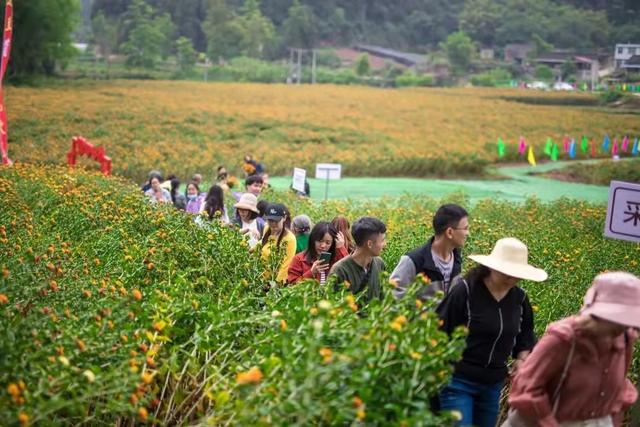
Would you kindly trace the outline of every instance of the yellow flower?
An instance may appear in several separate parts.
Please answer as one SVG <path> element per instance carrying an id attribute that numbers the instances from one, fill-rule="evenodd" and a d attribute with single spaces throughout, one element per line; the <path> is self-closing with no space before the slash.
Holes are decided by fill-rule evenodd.
<path id="1" fill-rule="evenodd" d="M 423 307 L 423 303 L 420 299 L 416 299 L 415 304 L 417 309 L 421 309 Z"/>
<path id="2" fill-rule="evenodd" d="M 410 353 L 410 357 L 415 360 L 420 360 L 422 358 L 422 354 L 414 351 L 411 351 Z"/>
<path id="3" fill-rule="evenodd" d="M 394 322 L 396 322 L 402 325 L 406 324 L 408 321 L 406 317 L 407 316 L 402 315 L 398 315 L 394 320 Z"/>
<path id="4" fill-rule="evenodd" d="M 67 357 L 63 356 L 59 356 L 58 358 L 59 362 L 65 366 L 69 366 L 70 363 Z"/>
<path id="5" fill-rule="evenodd" d="M 359 409 L 356 414 L 357 418 L 360 420 L 364 420 L 366 416 L 366 414 L 364 410 L 363 409 Z"/>
<path id="6" fill-rule="evenodd" d="M 399 323 L 394 321 L 395 322 L 391 322 L 390 327 L 395 330 L 397 331 L 401 331 L 402 329 L 402 324 Z"/>
<path id="7" fill-rule="evenodd" d="M 280 324 L 280 328 L 282 331 L 286 331 L 288 327 L 287 328 L 287 324 L 285 320 L 283 319 L 281 319 Z"/>
<path id="8" fill-rule="evenodd" d="M 142 381 L 146 384 L 150 384 L 153 380 L 154 375 L 151 373 L 147 371 L 146 371 L 142 373 L 141 376 Z"/>
<path id="9" fill-rule="evenodd" d="M 327 311 L 331 310 L 332 306 L 332 305 L 329 301 L 325 300 L 321 300 L 318 304 L 318 306 L 321 310 L 326 311 Z"/>
<path id="10" fill-rule="evenodd" d="M 83 373 L 83 374 L 87 379 L 89 383 L 93 383 L 95 380 L 95 374 L 90 370 L 85 370 Z"/>

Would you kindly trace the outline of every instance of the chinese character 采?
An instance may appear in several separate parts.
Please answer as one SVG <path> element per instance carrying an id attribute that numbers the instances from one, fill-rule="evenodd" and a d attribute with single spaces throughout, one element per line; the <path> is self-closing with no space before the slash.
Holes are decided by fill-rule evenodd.
<path id="1" fill-rule="evenodd" d="M 623 213 L 627 215 L 624 220 L 625 223 L 629 222 L 633 220 L 634 227 L 640 225 L 640 202 L 626 201 L 628 210 Z M 632 208 L 635 207 L 635 210 Z"/>

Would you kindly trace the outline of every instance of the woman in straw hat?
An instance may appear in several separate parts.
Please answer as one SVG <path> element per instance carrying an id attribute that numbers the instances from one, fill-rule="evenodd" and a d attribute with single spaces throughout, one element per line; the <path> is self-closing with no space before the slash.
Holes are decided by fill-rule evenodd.
<path id="1" fill-rule="evenodd" d="M 504 426 L 522 426 L 603 427 L 620 426 L 623 412 L 637 399 L 637 390 L 626 376 L 631 362 L 633 349 L 640 323 L 640 278 L 625 272 L 611 272 L 598 275 L 594 280 L 584 299 L 584 305 L 578 315 L 566 318 L 549 325 L 544 335 L 527 360 L 520 368 L 514 379 L 509 399 L 512 410 Z"/>
<path id="2" fill-rule="evenodd" d="M 449 293 L 436 310 L 443 323 L 443 329 L 450 334 L 459 326 L 468 327 L 468 334 L 462 359 L 456 364 L 451 382 L 441 391 L 440 400 L 442 410 L 457 411 L 461 418 L 460 426 L 494 427 L 497 420 L 501 390 L 508 375 L 507 363 L 511 355 L 519 362 L 525 359 L 535 344 L 533 325 L 533 312 L 526 293 L 516 285 L 521 280 L 544 281 L 547 277 L 546 272 L 529 264 L 527 247 L 520 240 L 513 238 L 504 238 L 497 241 L 490 255 L 473 255 L 468 257 L 480 264 L 453 283 Z"/>
<path id="3" fill-rule="evenodd" d="M 256 196 L 251 193 L 244 193 L 240 198 L 240 200 L 233 206 L 236 210 L 236 215 L 232 223 L 240 228 L 240 232 L 247 237 L 249 245 L 251 248 L 255 247 L 260 240 L 262 236 L 265 224 L 263 219 L 259 217 L 259 211 L 257 207 L 258 202 Z"/>

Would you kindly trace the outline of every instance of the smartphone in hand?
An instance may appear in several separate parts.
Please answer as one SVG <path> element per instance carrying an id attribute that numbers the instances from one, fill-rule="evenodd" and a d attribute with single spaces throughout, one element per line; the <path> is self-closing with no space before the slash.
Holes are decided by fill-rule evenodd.
<path id="1" fill-rule="evenodd" d="M 329 264 L 331 260 L 332 256 L 331 252 L 321 252 L 319 258 L 320 261 L 325 264 Z"/>

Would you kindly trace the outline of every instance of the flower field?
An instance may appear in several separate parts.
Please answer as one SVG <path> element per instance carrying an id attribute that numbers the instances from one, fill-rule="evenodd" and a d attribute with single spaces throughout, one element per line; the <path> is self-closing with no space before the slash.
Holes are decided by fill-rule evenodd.
<path id="1" fill-rule="evenodd" d="M 600 143 L 604 134 L 616 137 L 640 135 L 640 123 L 634 115 L 579 105 L 564 105 L 567 94 L 544 94 L 505 89 L 381 89 L 324 85 L 304 86 L 178 82 L 117 81 L 104 83 L 81 82 L 45 88 L 7 88 L 6 95 L 10 132 L 10 155 L 16 161 L 64 164 L 72 135 L 83 135 L 95 144 L 104 146 L 112 158 L 115 173 L 140 181 L 153 168 L 187 177 L 197 171 L 211 176 L 219 163 L 239 172 L 241 157 L 249 151 L 265 164 L 272 175 L 289 174 L 294 165 L 313 170 L 316 162 L 335 161 L 343 164 L 344 174 L 352 176 L 479 176 L 487 164 L 496 160 L 495 143 L 499 137 L 515 148 L 520 135 L 536 147 L 538 158 L 548 137 L 558 142 L 566 135 L 577 138 L 585 135 Z M 570 95 L 573 103 L 593 104 L 591 95 Z"/>
<path id="2" fill-rule="evenodd" d="M 335 424 L 403 425 L 447 425 L 448 421 L 429 414 L 427 397 L 450 377 L 449 362 L 461 355 L 463 331 L 451 341 L 438 330 L 437 318 L 411 296 L 397 303 L 389 296 L 368 306 L 343 290 L 336 292 L 308 282 L 293 287 L 269 289 L 262 274 L 264 266 L 257 255 L 249 253 L 238 233 L 222 226 L 201 227 L 170 207 L 151 207 L 128 181 L 58 167 L 19 165 L 0 169 L 0 415 L 7 425 L 130 425 L 136 423 L 234 425 Z M 471 235 L 464 253 L 488 252 L 497 238 L 512 234 L 528 243 L 533 264 L 544 266 L 551 278 L 545 283 L 524 283 L 536 312 L 536 331 L 541 333 L 547 323 L 576 311 L 592 277 L 603 270 L 622 269 L 639 273 L 640 246 L 602 238 L 604 206 L 564 200 L 547 205 L 531 199 L 521 206 L 492 201 L 479 202 L 471 210 Z M 440 201 L 404 198 L 346 204 L 336 201 L 320 204 L 272 192 L 264 197 L 287 203 L 293 214 L 308 213 L 315 221 L 342 213 L 352 219 L 364 214 L 379 216 L 388 225 L 388 245 L 383 254 L 387 266 L 393 266 L 405 251 L 421 243 L 430 233 L 430 218 Z M 637 378 L 640 368 L 636 359 L 632 373 Z M 452 201 L 466 204 L 461 195 Z"/>

